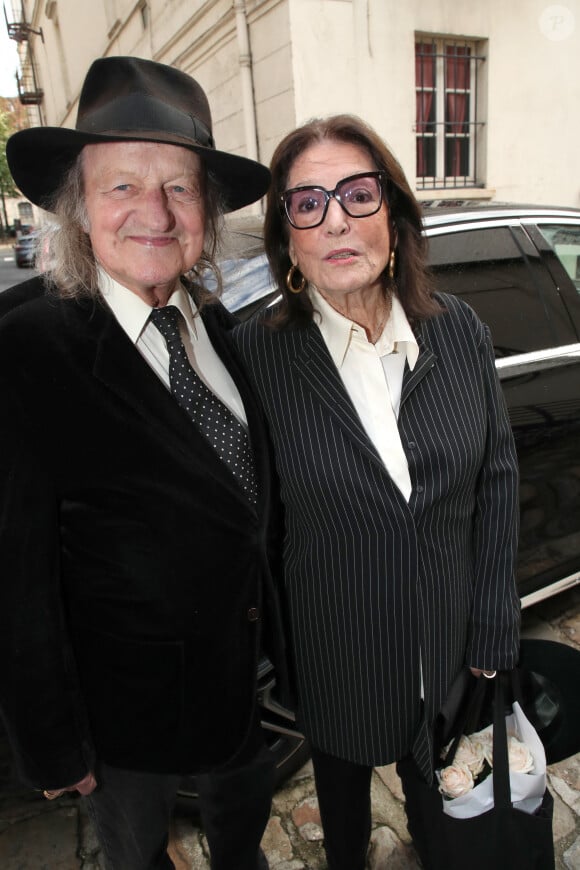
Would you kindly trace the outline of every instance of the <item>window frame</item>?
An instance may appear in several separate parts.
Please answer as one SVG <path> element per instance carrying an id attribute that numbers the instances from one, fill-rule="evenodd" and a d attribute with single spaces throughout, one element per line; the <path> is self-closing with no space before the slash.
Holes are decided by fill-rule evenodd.
<path id="1" fill-rule="evenodd" d="M 483 53 L 483 40 L 457 38 L 427 34 L 415 34 L 415 86 L 416 102 L 414 131 L 416 135 L 416 190 L 461 189 L 483 187 L 478 176 L 479 141 L 485 122 L 480 118 L 483 63 L 486 59 Z M 435 142 L 434 173 L 421 172 L 421 163 L 429 161 L 425 145 Z M 448 172 L 448 162 L 465 161 L 465 172 Z M 449 117 L 452 111 L 461 114 L 462 107 L 466 115 L 459 120 Z M 467 154 L 457 155 L 462 142 L 466 142 Z M 420 58 L 432 58 L 432 73 L 428 72 L 430 64 L 421 62 Z M 457 156 L 449 158 L 449 149 L 455 146 Z M 462 81 L 468 69 L 467 82 Z"/>

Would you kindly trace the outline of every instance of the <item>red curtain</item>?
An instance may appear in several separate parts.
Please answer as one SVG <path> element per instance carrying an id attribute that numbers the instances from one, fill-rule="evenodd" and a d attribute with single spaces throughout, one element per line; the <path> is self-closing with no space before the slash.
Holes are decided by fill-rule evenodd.
<path id="1" fill-rule="evenodd" d="M 447 137 L 446 146 L 447 151 L 446 176 L 458 177 L 467 174 L 467 168 L 462 168 L 462 145 L 465 141 L 464 135 L 468 130 L 467 119 L 469 93 L 470 89 L 470 47 L 448 46 L 446 50 L 445 69 L 446 105 L 446 132 L 451 133 L 451 137 Z"/>
<path id="2" fill-rule="evenodd" d="M 428 175 L 425 133 L 428 131 L 433 102 L 435 82 L 435 44 L 419 43 L 415 47 L 416 91 L 416 130 L 418 134 L 417 139 L 417 176 L 420 178 Z"/>

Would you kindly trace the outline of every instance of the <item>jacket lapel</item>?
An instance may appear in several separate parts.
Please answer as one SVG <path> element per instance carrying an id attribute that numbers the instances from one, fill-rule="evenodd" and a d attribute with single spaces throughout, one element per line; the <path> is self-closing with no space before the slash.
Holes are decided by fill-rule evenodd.
<path id="1" fill-rule="evenodd" d="M 437 361 L 437 357 L 426 344 L 423 332 L 420 328 L 415 331 L 416 338 L 419 346 L 419 354 L 416 365 L 412 371 L 405 364 L 405 368 L 401 396 L 401 408 L 405 402 L 413 391 L 435 365 Z"/>
<path id="2" fill-rule="evenodd" d="M 320 332 L 315 324 L 311 324 L 306 330 L 293 334 L 303 336 L 302 345 L 296 354 L 294 364 L 310 390 L 352 440 L 356 443 L 360 450 L 384 469 L 384 465 L 367 433 L 345 388 Z M 422 332 L 418 329 L 417 336 L 420 352 L 415 367 L 412 372 L 406 364 L 401 397 L 401 406 L 416 387 L 436 364 L 436 356 L 426 344 Z"/>
<path id="3" fill-rule="evenodd" d="M 384 469 L 384 465 L 372 442 L 366 432 L 336 368 L 320 332 L 316 324 L 311 324 L 304 330 L 292 334 L 303 338 L 303 342 L 294 359 L 294 364 L 307 387 L 360 450 Z"/>
<path id="4" fill-rule="evenodd" d="M 143 418 L 143 425 L 157 432 L 160 438 L 173 449 L 179 450 L 188 462 L 196 461 L 202 464 L 207 475 L 239 497 L 240 501 L 250 507 L 242 491 L 229 470 L 211 446 L 180 407 L 126 335 L 111 313 L 100 307 L 95 307 L 88 324 L 94 340 L 93 375 L 135 412 Z"/>
<path id="5" fill-rule="evenodd" d="M 164 385 L 155 374 L 128 338 L 113 316 L 105 312 L 105 316 L 100 324 L 100 329 L 93 319 L 93 324 L 97 327 L 93 374 L 99 380 L 136 412 L 142 416 L 147 424 L 164 430 L 164 435 L 171 434 L 181 436 L 187 440 L 191 425 Z"/>

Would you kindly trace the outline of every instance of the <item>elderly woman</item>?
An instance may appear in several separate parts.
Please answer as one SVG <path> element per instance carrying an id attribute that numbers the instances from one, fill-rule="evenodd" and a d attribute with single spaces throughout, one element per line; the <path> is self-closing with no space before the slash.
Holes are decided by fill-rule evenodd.
<path id="1" fill-rule="evenodd" d="M 265 247 L 284 300 L 261 321 L 250 321 L 236 330 L 236 340 L 271 426 L 286 515 L 284 560 L 285 588 L 293 639 L 300 722 L 310 742 L 330 870 L 363 870 L 370 831 L 370 779 L 373 766 L 398 761 L 406 792 L 410 831 L 414 829 L 409 785 L 417 775 L 433 777 L 433 722 L 455 676 L 466 663 L 476 673 L 514 666 L 518 647 L 519 605 L 514 578 L 517 531 L 517 469 L 511 430 L 496 376 L 489 332 L 469 307 L 453 297 L 431 292 L 425 266 L 420 211 L 398 162 L 375 132 L 354 116 L 339 116 L 311 122 L 289 134 L 275 150 L 265 225 Z"/>

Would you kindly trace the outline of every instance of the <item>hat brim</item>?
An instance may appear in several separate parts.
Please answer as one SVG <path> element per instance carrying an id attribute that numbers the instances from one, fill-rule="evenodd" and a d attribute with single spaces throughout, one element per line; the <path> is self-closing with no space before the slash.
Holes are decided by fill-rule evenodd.
<path id="1" fill-rule="evenodd" d="M 520 655 L 517 667 L 522 696 L 522 709 L 538 733 L 544 747 L 548 764 L 554 764 L 580 752 L 580 651 L 568 645 L 552 641 L 528 638 L 522 638 L 520 642 Z M 453 734 L 453 730 L 470 694 L 474 680 L 468 667 L 462 669 L 453 683 L 435 724 L 436 752 L 447 743 Z"/>
<path id="2" fill-rule="evenodd" d="M 251 204 L 266 194 L 270 181 L 270 173 L 267 167 L 251 159 L 195 144 L 190 140 L 170 134 L 142 131 L 137 134 L 92 134 L 66 128 L 50 127 L 40 127 L 22 130 L 12 135 L 6 145 L 7 161 L 15 183 L 24 196 L 33 203 L 48 211 L 52 211 L 54 195 L 66 171 L 70 168 L 85 145 L 121 141 L 147 141 L 180 146 L 199 154 L 219 186 L 227 213 Z"/>
<path id="3" fill-rule="evenodd" d="M 556 763 L 580 752 L 580 651 L 566 644 L 552 641 L 528 638 L 521 638 L 519 667 L 532 678 L 523 687 L 525 711 L 537 730 L 544 746 L 548 764 Z M 534 680 L 534 674 L 540 678 Z"/>

